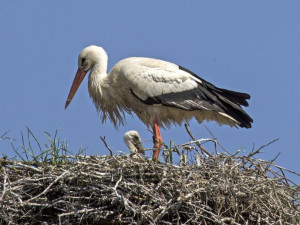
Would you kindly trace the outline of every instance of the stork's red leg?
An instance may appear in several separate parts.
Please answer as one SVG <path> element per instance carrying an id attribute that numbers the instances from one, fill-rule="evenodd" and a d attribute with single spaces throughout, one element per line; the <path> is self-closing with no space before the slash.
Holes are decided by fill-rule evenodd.
<path id="1" fill-rule="evenodd" d="M 156 149 L 152 152 L 154 153 L 153 155 L 153 159 L 157 161 L 158 161 L 158 158 L 160 150 L 162 145 L 161 142 L 162 144 L 162 139 L 159 126 L 158 123 L 158 121 L 156 117 L 155 118 L 153 122 L 153 126 L 154 140 L 154 149 Z"/>

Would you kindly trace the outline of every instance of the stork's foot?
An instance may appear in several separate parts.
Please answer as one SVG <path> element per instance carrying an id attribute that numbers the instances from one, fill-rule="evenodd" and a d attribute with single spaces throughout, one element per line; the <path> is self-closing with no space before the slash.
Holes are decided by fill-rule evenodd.
<path id="1" fill-rule="evenodd" d="M 154 161 L 158 161 L 159 155 L 162 145 L 162 139 L 160 135 L 159 136 L 155 136 L 154 134 L 153 138 L 154 146 L 153 155 L 153 159 Z"/>
<path id="2" fill-rule="evenodd" d="M 154 147 L 153 156 L 153 160 L 158 161 L 159 153 L 162 145 L 161 142 L 162 144 L 162 139 L 159 127 L 157 118 L 155 117 L 154 121 L 153 122 L 153 135 L 154 133 L 153 137 Z"/>
<path id="3" fill-rule="evenodd" d="M 161 146 L 161 142 L 155 141 L 154 143 L 153 158 L 154 161 L 158 161 L 158 159 L 162 144 Z"/>

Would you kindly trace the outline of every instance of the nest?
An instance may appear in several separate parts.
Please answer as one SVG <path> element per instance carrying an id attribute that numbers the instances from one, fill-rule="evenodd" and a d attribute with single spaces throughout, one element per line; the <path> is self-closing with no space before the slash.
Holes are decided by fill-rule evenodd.
<path id="1" fill-rule="evenodd" d="M 294 224 L 298 224 L 300 220 L 299 197 L 299 186 L 292 184 L 285 176 L 281 167 L 275 165 L 271 162 L 257 159 L 253 157 L 253 152 L 248 156 L 241 156 L 217 153 L 212 155 L 200 154 L 194 151 L 190 156 L 182 155 L 180 164 L 161 163 L 136 155 L 102 156 L 65 156 L 63 163 L 33 164 L 13 160 L 1 159 L 0 184 L 0 224 L 130 224 Z M 188 149 L 195 149 L 190 143 Z"/>

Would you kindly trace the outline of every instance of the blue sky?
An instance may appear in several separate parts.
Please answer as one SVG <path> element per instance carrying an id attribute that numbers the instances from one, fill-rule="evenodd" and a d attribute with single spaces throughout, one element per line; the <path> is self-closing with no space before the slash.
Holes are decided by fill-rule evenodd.
<path id="1" fill-rule="evenodd" d="M 25 132 L 28 125 L 41 142 L 46 142 L 44 131 L 54 134 L 59 128 L 59 137 L 67 140 L 70 149 L 76 152 L 81 145 L 87 148 L 88 154 L 109 154 L 98 136 L 106 136 L 107 142 L 113 150 L 127 151 L 123 141 L 123 134 L 128 130 L 134 129 L 139 131 L 146 147 L 152 147 L 151 134 L 136 116 L 127 116 L 127 125 L 115 130 L 111 123 L 102 124 L 89 97 L 87 87 L 87 79 L 84 80 L 68 109 L 63 108 L 77 68 L 77 57 L 82 48 L 92 44 L 100 45 L 107 51 L 109 58 L 109 69 L 119 60 L 132 56 L 142 56 L 158 58 L 171 61 L 189 69 L 217 86 L 251 94 L 250 106 L 246 110 L 254 119 L 253 129 L 236 129 L 225 126 L 220 127 L 213 122 L 204 122 L 227 150 L 234 152 L 240 148 L 248 152 L 252 149 L 253 144 L 258 147 L 276 138 L 281 139 L 267 148 L 260 157 L 267 160 L 272 158 L 280 152 L 277 164 L 299 172 L 299 164 L 300 155 L 298 138 L 300 122 L 299 116 L 300 108 L 299 79 L 300 67 L 300 16 L 299 12 L 300 2 L 295 0 L 285 1 L 270 0 L 260 1 L 221 0 L 209 1 L 178 1 L 174 0 L 154 1 L 72 1 L 1 1 L 0 6 L 1 49 L 0 54 L 1 75 L 0 90 L 1 101 L 0 122 L 0 135 L 9 130 L 8 136 L 13 137 L 15 147 L 21 144 L 21 131 Z M 179 145 L 190 140 L 185 127 L 173 127 L 169 130 L 162 130 L 163 139 L 167 144 L 172 139 Z M 192 120 L 189 127 L 197 138 L 211 137 L 204 126 Z M 14 156 L 9 140 L 1 140 L 0 145 L 0 153 Z M 299 184 L 299 177 L 291 176 Z"/>

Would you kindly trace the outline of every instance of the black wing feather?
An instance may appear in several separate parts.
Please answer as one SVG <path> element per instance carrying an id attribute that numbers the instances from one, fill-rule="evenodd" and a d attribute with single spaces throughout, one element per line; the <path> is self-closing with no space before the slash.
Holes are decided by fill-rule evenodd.
<path id="1" fill-rule="evenodd" d="M 244 106 L 248 106 L 248 102 L 245 100 L 250 99 L 251 96 L 249 94 L 240 92 L 237 92 L 225 89 L 215 87 L 214 85 L 200 77 L 191 71 L 181 66 L 179 66 L 179 69 L 184 71 L 190 74 L 198 79 L 202 80 L 205 84 L 205 86 L 209 88 L 215 92 L 219 93 L 225 96 L 232 101 L 239 104 Z"/>

